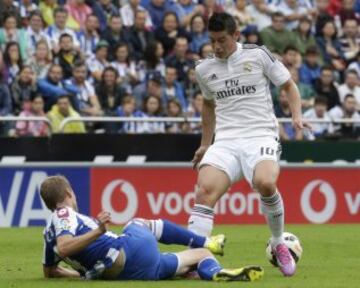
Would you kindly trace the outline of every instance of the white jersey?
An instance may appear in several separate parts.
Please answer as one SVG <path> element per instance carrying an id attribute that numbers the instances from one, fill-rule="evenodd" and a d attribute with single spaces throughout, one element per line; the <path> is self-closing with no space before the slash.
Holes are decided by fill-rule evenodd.
<path id="1" fill-rule="evenodd" d="M 264 46 L 250 45 L 244 45 L 237 43 L 237 49 L 228 59 L 208 58 L 200 62 L 196 67 L 196 76 L 200 87 L 204 96 L 207 100 L 215 100 L 216 106 L 215 110 L 216 116 L 216 139 L 267 136 L 278 136 L 278 123 L 274 113 L 272 99 L 269 86 L 271 81 L 277 86 L 282 85 L 292 77 L 283 64 L 274 58 L 271 54 Z"/>

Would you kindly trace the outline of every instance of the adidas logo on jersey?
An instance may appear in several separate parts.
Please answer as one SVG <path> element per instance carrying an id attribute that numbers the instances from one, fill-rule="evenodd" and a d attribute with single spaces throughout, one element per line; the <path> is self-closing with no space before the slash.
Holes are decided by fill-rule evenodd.
<path id="1" fill-rule="evenodd" d="M 215 73 L 213 74 L 209 77 L 209 80 L 214 80 L 218 79 L 217 75 Z"/>

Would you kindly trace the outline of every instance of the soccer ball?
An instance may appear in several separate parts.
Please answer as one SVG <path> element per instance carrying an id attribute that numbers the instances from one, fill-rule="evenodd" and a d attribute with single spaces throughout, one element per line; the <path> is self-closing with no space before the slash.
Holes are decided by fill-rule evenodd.
<path id="1" fill-rule="evenodd" d="M 299 261 L 302 255 L 303 250 L 300 241 L 297 236 L 293 234 L 288 232 L 284 232 L 282 236 L 284 241 L 296 263 Z M 267 243 L 266 248 L 266 256 L 268 260 L 273 266 L 278 267 L 277 260 L 271 249 L 271 238 L 270 238 Z"/>

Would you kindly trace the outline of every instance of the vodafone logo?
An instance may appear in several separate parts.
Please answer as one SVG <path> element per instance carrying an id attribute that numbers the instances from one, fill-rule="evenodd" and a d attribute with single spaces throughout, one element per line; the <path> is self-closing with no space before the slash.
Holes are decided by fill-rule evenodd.
<path id="1" fill-rule="evenodd" d="M 117 179 L 112 181 L 104 188 L 101 199 L 102 209 L 111 213 L 112 217 L 112 222 L 115 224 L 123 224 L 127 222 L 134 217 L 137 211 L 138 207 L 138 198 L 137 193 L 135 189 L 132 184 L 124 180 L 120 179 Z M 122 211 L 118 211 L 114 209 L 111 199 L 114 192 L 120 190 L 127 198 L 127 207 Z"/>
<path id="2" fill-rule="evenodd" d="M 312 181 L 306 185 L 301 195 L 301 208 L 304 215 L 309 221 L 313 223 L 320 224 L 324 223 L 330 220 L 333 216 L 335 212 L 337 203 L 336 194 L 332 186 L 326 181 L 317 179 Z M 325 205 L 321 211 L 316 211 L 313 207 L 311 203 L 311 196 L 318 191 L 324 196 L 325 200 Z"/>

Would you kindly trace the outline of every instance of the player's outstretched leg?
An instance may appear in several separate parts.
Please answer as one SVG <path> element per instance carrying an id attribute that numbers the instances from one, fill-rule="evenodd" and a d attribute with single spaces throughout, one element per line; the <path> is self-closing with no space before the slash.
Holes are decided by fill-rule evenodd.
<path id="1" fill-rule="evenodd" d="M 149 227 L 159 242 L 165 244 L 175 244 L 187 246 L 194 248 L 205 248 L 209 249 L 213 253 L 219 255 L 223 255 L 224 253 L 225 236 L 222 234 L 210 237 L 204 237 L 196 234 L 170 221 L 163 219 L 159 219 L 157 220 L 149 220 Z"/>
<path id="2" fill-rule="evenodd" d="M 234 269 L 224 269 L 208 250 L 199 248 L 199 249 L 188 250 L 176 254 L 178 258 L 180 263 L 180 267 L 178 268 L 177 275 L 183 275 L 190 270 L 196 265 L 198 273 L 201 279 L 205 280 L 220 281 L 254 281 L 261 278 L 264 274 L 263 269 L 259 266 L 248 266 L 240 268 Z"/>
<path id="3" fill-rule="evenodd" d="M 188 221 L 188 229 L 199 235 L 209 237 L 211 234 L 213 228 L 214 218 L 214 207 L 217 201 L 228 189 L 231 183 L 229 177 L 222 171 L 214 167 L 208 165 L 201 167 L 198 177 L 198 188 L 195 194 L 195 203 Z"/>
<path id="4" fill-rule="evenodd" d="M 255 188 L 258 190 L 261 195 L 261 206 L 263 213 L 265 216 L 272 235 L 272 248 L 277 259 L 280 269 L 284 276 L 292 276 L 296 270 L 296 264 L 287 247 L 283 242 L 282 235 L 284 231 L 284 204 L 281 195 L 276 187 L 276 182 L 279 172 L 279 168 L 277 163 L 273 161 L 261 161 L 255 168 L 253 183 Z"/>

